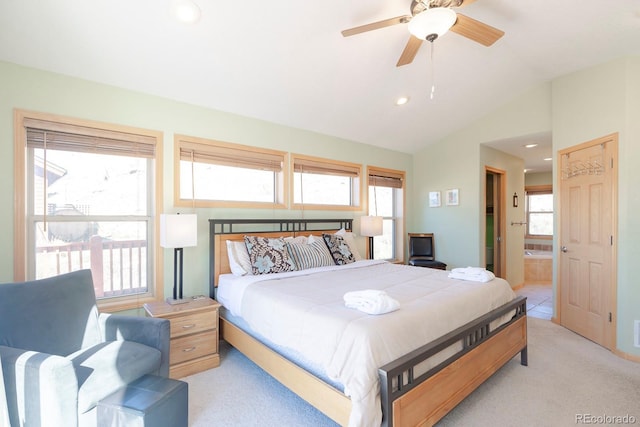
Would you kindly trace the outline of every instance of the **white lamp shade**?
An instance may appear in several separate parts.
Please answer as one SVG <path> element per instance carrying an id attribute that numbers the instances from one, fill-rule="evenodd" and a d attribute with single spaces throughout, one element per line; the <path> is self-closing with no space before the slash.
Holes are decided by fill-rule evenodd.
<path id="1" fill-rule="evenodd" d="M 408 25 L 408 29 L 411 34 L 421 40 L 426 40 L 429 35 L 435 34 L 439 37 L 448 31 L 455 23 L 457 19 L 457 15 L 452 9 L 445 7 L 436 7 L 427 9 L 413 17 Z"/>
<path id="2" fill-rule="evenodd" d="M 180 248 L 197 246 L 197 214 L 160 214 L 160 245 L 165 248 Z"/>
<path id="3" fill-rule="evenodd" d="M 366 236 L 370 237 L 382 235 L 383 233 L 383 217 L 379 216 L 364 216 L 360 218 L 360 233 L 362 236 Z"/>

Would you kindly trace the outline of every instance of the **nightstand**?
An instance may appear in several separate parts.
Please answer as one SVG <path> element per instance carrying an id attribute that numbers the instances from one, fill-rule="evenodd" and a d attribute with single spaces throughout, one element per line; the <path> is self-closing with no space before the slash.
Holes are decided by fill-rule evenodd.
<path id="1" fill-rule="evenodd" d="M 218 349 L 218 311 L 221 304 L 210 298 L 202 297 L 198 299 L 194 299 L 186 303 L 171 305 L 163 301 L 144 304 L 145 313 L 151 317 L 164 318 L 170 320 L 170 378 L 180 378 L 219 366 L 220 360 Z"/>

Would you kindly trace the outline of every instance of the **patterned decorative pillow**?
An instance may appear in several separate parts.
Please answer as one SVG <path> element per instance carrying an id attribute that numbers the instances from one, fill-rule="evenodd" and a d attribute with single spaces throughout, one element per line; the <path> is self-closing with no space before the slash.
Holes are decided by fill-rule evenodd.
<path id="1" fill-rule="evenodd" d="M 323 234 L 322 236 L 334 260 L 336 265 L 343 265 L 355 262 L 355 258 L 348 245 L 342 236 L 335 234 Z"/>
<path id="2" fill-rule="evenodd" d="M 289 256 L 285 246 L 285 242 L 283 238 L 268 238 L 256 236 L 244 236 L 245 243 L 249 256 L 251 262 L 252 274 L 256 275 L 260 274 L 281 273 L 295 270 L 295 267 Z"/>
<path id="3" fill-rule="evenodd" d="M 296 270 L 301 270 L 318 267 L 335 265 L 335 263 L 332 256 L 323 240 L 317 240 L 310 244 L 303 244 L 291 242 L 287 242 L 287 249 L 296 266 Z"/>

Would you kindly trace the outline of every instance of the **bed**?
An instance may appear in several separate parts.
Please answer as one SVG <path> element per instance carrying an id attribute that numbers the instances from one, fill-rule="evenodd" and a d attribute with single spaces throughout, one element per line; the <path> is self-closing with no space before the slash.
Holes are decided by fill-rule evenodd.
<path id="1" fill-rule="evenodd" d="M 227 250 L 232 248 L 227 242 L 243 242 L 246 235 L 290 239 L 351 231 L 351 219 L 265 220 L 231 220 L 211 219 L 210 224 L 210 296 L 223 298 L 228 307 L 221 312 L 221 336 L 270 374 L 340 425 L 380 425 L 388 426 L 433 425 L 504 364 L 519 353 L 523 365 L 527 365 L 526 298 L 515 296 L 506 282 L 497 279 L 487 284 L 452 281 L 444 271 L 362 260 L 345 266 L 313 268 L 308 271 L 260 275 L 257 286 L 249 275 L 234 279 Z M 400 310 L 378 316 L 371 316 L 335 303 L 346 290 L 333 283 L 342 281 L 350 287 L 346 289 L 383 288 L 400 299 Z M 430 299 L 412 292 L 425 292 L 457 305 L 462 299 L 452 293 L 467 292 L 489 292 L 497 296 L 485 304 L 479 302 L 485 297 L 473 296 L 474 304 L 452 309 L 440 302 L 428 310 L 419 307 L 417 301 Z M 289 311 L 307 303 L 309 298 L 304 289 L 308 280 L 324 283 L 319 301 L 302 308 L 302 312 Z M 440 322 L 443 312 L 427 320 L 414 318 L 414 314 L 436 312 L 441 304 L 446 312 L 460 312 L 463 320 L 455 319 L 455 323 Z M 241 305 L 232 302 L 226 294 L 216 295 L 219 282 L 227 289 L 248 289 Z M 395 341 L 378 344 L 373 339 L 387 329 L 393 338 L 408 335 L 410 343 Z M 346 351 L 345 336 L 372 346 L 371 350 Z M 343 375 L 345 363 L 350 366 L 363 366 L 359 373 Z M 289 300 L 291 290 L 301 293 L 290 308 L 282 301 Z M 306 353 L 311 335 L 319 344 L 314 352 Z M 430 277 L 430 285 L 417 287 L 411 280 L 422 281 L 425 275 Z M 365 360 L 351 361 L 351 353 L 365 354 Z M 370 324 L 369 328 L 377 333 L 363 332 L 359 324 Z M 293 322 L 306 312 L 312 313 L 311 318 Z M 406 275 L 410 278 L 396 284 L 393 278 Z M 322 321 L 323 327 L 315 326 L 311 319 Z M 329 317 L 338 314 L 348 319 Z M 341 364 L 333 364 L 334 359 L 339 359 Z"/>

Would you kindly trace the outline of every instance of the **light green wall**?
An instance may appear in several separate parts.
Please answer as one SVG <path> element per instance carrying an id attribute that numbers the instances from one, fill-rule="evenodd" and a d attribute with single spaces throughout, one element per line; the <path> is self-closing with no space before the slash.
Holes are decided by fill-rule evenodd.
<path id="1" fill-rule="evenodd" d="M 617 348 L 626 353 L 640 356 L 640 349 L 633 347 L 633 321 L 640 319 L 640 292 L 635 265 L 640 257 L 640 221 L 637 216 L 640 211 L 640 197 L 637 186 L 640 181 L 640 120 L 640 57 L 636 56 L 621 59 L 557 79 L 553 83 L 553 142 L 554 152 L 613 133 L 619 132 L 618 198 L 617 213 L 618 226 L 617 235 Z M 557 171 L 554 171 L 554 182 L 557 182 Z M 554 257 L 554 268 L 557 261 Z"/>
<path id="2" fill-rule="evenodd" d="M 640 256 L 640 221 L 637 214 L 640 210 L 640 193 L 636 190 L 640 179 L 640 123 L 637 119 L 640 115 L 640 57 L 634 56 L 621 59 L 559 78 L 549 83 L 544 83 L 523 94 L 480 120 L 417 153 L 414 157 L 414 199 L 415 213 L 411 227 L 413 231 L 427 231 L 436 233 L 437 257 L 451 266 L 481 265 L 484 249 L 484 218 L 481 201 L 484 161 L 481 143 L 552 131 L 555 166 L 559 150 L 616 132 L 619 136 L 617 275 L 617 348 L 627 354 L 640 357 L 640 349 L 633 346 L 633 321 L 640 319 L 640 289 L 634 264 Z M 428 208 L 428 192 L 452 188 L 460 188 L 460 207 Z M 514 256 L 508 258 L 508 275 L 518 268 L 511 265 L 522 261 L 521 250 L 516 255 L 514 247 Z M 516 188 L 519 184 L 511 181 L 507 185 Z M 551 181 L 557 182 L 556 170 Z M 506 277 L 513 284 L 516 278 Z M 554 254 L 554 270 L 557 261 Z"/>
<path id="3" fill-rule="evenodd" d="M 537 173 L 525 173 L 525 186 L 553 185 L 553 172 L 539 172 Z"/>
<path id="4" fill-rule="evenodd" d="M 0 231 L 3 237 L 0 242 L 0 282 L 13 281 L 13 173 L 13 112 L 15 108 L 157 130 L 164 132 L 164 163 L 161 168 L 164 178 L 164 212 L 177 212 L 173 205 L 173 134 L 177 133 L 322 157 L 407 171 L 407 194 L 412 194 L 412 159 L 410 155 L 302 130 L 199 107 L 162 98 L 6 63 L 0 62 L 0 195 L 3 207 L 0 211 Z M 198 247 L 185 249 L 185 295 L 208 294 L 208 219 L 213 217 L 222 218 L 296 218 L 331 217 L 358 218 L 365 210 L 359 212 L 217 209 L 198 209 Z M 169 294 L 172 286 L 173 268 L 171 250 L 164 250 L 165 294 Z M 409 222 L 413 207 L 411 198 L 407 198 L 407 215 Z M 364 251 L 365 241 L 363 237 L 359 241 L 361 251 Z"/>
<path id="5" fill-rule="evenodd" d="M 523 282 L 523 231 L 521 226 L 510 226 L 511 222 L 523 221 L 524 205 L 513 209 L 509 202 L 514 191 L 523 194 L 524 185 L 523 160 L 511 156 L 501 155 L 481 144 L 514 137 L 551 131 L 550 106 L 551 85 L 544 83 L 516 97 L 512 101 L 474 123 L 415 154 L 414 159 L 414 221 L 411 225 L 411 231 L 434 232 L 436 239 L 436 257 L 451 268 L 483 265 L 485 253 L 485 226 L 484 205 L 485 165 L 507 171 L 506 196 L 506 215 L 507 279 L 514 287 Z M 428 208 L 428 192 L 444 190 L 457 187 L 460 191 L 460 206 Z"/>
<path id="6" fill-rule="evenodd" d="M 640 350 L 632 346 L 633 319 L 640 319 L 640 291 L 633 266 L 640 254 L 640 229 L 636 213 L 640 211 L 640 196 L 634 184 L 640 182 L 640 125 L 636 119 L 640 114 L 640 57 L 630 57 L 561 78 L 551 83 L 542 83 L 477 121 L 412 156 L 302 130 L 287 127 L 126 90 L 0 62 L 0 195 L 4 207 L 0 212 L 0 228 L 4 237 L 0 242 L 0 282 L 13 281 L 13 108 L 19 108 L 164 131 L 164 211 L 172 213 L 173 175 L 173 133 L 179 133 L 403 170 L 407 171 L 407 231 L 427 231 L 436 233 L 437 257 L 453 267 L 480 265 L 484 258 L 484 215 L 481 198 L 484 193 L 484 162 L 503 162 L 490 157 L 482 143 L 544 132 L 553 131 L 554 153 L 561 149 L 614 132 L 620 132 L 619 160 L 618 249 L 618 349 L 640 357 Z M 212 209 L 196 209 L 199 219 L 199 246 L 186 249 L 185 293 L 207 293 L 208 262 L 207 219 L 211 217 L 299 217 L 302 213 L 295 211 Z M 525 179 L 511 171 L 508 175 L 507 195 L 514 189 L 521 193 Z M 444 205 L 444 191 L 457 187 L 460 192 L 460 205 L 455 207 Z M 517 284 L 519 276 L 516 257 L 507 259 L 507 278 Z M 428 191 L 442 191 L 443 207 L 428 208 Z M 508 209 L 507 223 L 520 220 L 521 212 Z M 332 212 L 306 212 L 304 217 L 337 216 Z M 507 241 L 517 241 L 515 227 L 507 226 Z M 171 277 L 170 252 L 166 251 L 165 277 Z M 517 164 L 507 161 L 502 165 L 487 165 L 509 170 Z M 340 215 L 357 218 L 362 212 Z M 165 291 L 169 291 L 171 284 L 166 280 Z"/>

